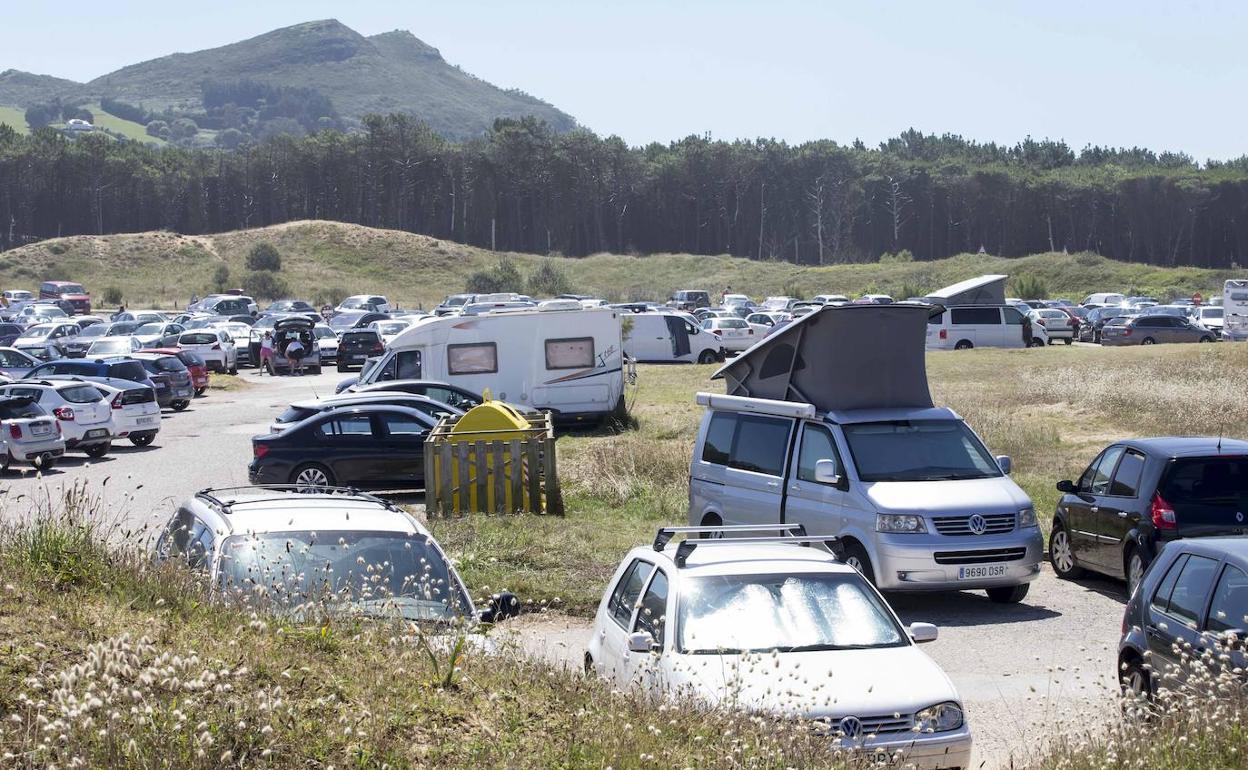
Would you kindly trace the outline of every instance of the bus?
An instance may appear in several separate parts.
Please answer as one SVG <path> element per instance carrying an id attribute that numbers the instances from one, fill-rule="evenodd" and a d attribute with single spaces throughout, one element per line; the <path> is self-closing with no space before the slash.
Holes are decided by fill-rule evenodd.
<path id="1" fill-rule="evenodd" d="M 1223 307 L 1224 319 L 1223 341 L 1248 341 L 1248 279 L 1230 279 L 1225 282 L 1224 287 Z"/>

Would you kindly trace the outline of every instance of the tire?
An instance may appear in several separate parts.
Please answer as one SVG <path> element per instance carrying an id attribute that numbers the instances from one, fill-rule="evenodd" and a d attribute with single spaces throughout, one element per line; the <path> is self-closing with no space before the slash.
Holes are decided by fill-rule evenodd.
<path id="1" fill-rule="evenodd" d="M 230 367 L 228 373 L 232 375 L 238 375 L 238 367 L 236 361 L 235 364 Z"/>
<path id="2" fill-rule="evenodd" d="M 312 492 L 334 486 L 334 480 L 332 472 L 321 464 L 309 463 L 297 467 L 291 474 L 289 482 L 296 487 L 296 491 L 303 492 Z"/>
<path id="3" fill-rule="evenodd" d="M 1068 346 L 1073 345 L 1073 338 L 1067 338 L 1064 340 L 1064 344 Z"/>
<path id="4" fill-rule="evenodd" d="M 844 563 L 854 568 L 874 586 L 875 578 L 869 555 L 861 544 L 855 541 L 845 543 Z"/>
<path id="5" fill-rule="evenodd" d="M 1150 337 L 1146 337 L 1141 341 L 1141 345 L 1151 345 L 1155 344 L 1155 340 Z"/>
<path id="6" fill-rule="evenodd" d="M 1083 576 L 1084 570 L 1076 564 L 1071 541 L 1068 533 L 1061 524 L 1055 522 L 1050 536 L 1049 547 L 1049 559 L 1057 577 L 1069 580 Z"/>
<path id="7" fill-rule="evenodd" d="M 310 372 L 314 375 L 320 375 L 322 371 L 321 366 L 317 365 L 318 366 L 309 367 Z"/>
<path id="8" fill-rule="evenodd" d="M 174 411 L 182 411 L 188 408 L 190 404 L 190 400 L 180 399 L 172 402 L 171 406 Z"/>
<path id="9" fill-rule="evenodd" d="M 145 447 L 151 445 L 155 439 L 155 434 L 145 434 L 143 435 L 131 436 L 130 440 L 133 445 L 139 447 Z"/>
<path id="10" fill-rule="evenodd" d="M 592 656 L 587 652 L 584 657 L 583 664 L 585 676 L 592 676 L 594 673 L 594 662 Z"/>
<path id="11" fill-rule="evenodd" d="M 722 518 L 716 514 L 707 514 L 701 521 L 700 526 L 705 527 L 718 527 L 723 526 Z M 717 539 L 722 537 L 722 533 L 718 535 L 710 533 L 700 533 L 697 539 Z"/>
<path id="12" fill-rule="evenodd" d="M 206 387 L 204 387 L 195 389 L 195 395 L 198 397 L 203 396 L 207 389 Z"/>
<path id="13" fill-rule="evenodd" d="M 1208 336 L 1203 336 L 1199 339 L 1199 343 L 1211 343 L 1215 340 Z"/>
<path id="14" fill-rule="evenodd" d="M 1029 346 L 1029 347 L 1034 348 L 1041 348 L 1045 347 L 1044 341 L 1039 338 L 1033 338 Z"/>
<path id="15" fill-rule="evenodd" d="M 713 350 L 706 349 L 698 356 L 698 364 L 710 364 L 714 363 L 719 359 Z"/>
<path id="16" fill-rule="evenodd" d="M 47 455 L 40 460 L 36 466 L 36 469 L 41 472 L 51 470 L 56 466 L 57 459 L 49 455 Z"/>
<path id="17" fill-rule="evenodd" d="M 1119 681 L 1124 695 L 1132 696 L 1140 700 L 1148 701 L 1153 699 L 1154 693 L 1154 687 L 1151 673 L 1145 669 L 1143 661 L 1137 658 L 1132 658 L 1119 665 Z"/>
<path id="18" fill-rule="evenodd" d="M 954 345 L 954 350 L 968 350 L 974 348 L 973 344 L 968 340 L 961 340 Z"/>
<path id="19" fill-rule="evenodd" d="M 1135 547 L 1130 547 L 1124 559 L 1124 574 L 1126 578 L 1128 591 L 1128 596 L 1133 595 L 1143 577 L 1146 566 L 1141 555 Z"/>
<path id="20" fill-rule="evenodd" d="M 343 364 L 340 363 L 336 365 L 338 373 L 349 373 L 349 368 Z"/>
<path id="21" fill-rule="evenodd" d="M 1011 586 L 990 588 L 986 590 L 987 596 L 991 602 L 999 604 L 1013 604 L 1021 602 L 1029 592 L 1029 583 L 1024 583 L 1016 586 Z"/>
<path id="22" fill-rule="evenodd" d="M 91 458 L 99 458 L 105 456 L 111 448 L 111 443 L 105 443 L 88 446 L 84 450 L 85 454 Z"/>
<path id="23" fill-rule="evenodd" d="M 0 458 L 0 472 L 7 472 L 11 464 L 12 459 L 10 454 L 6 451 Z"/>

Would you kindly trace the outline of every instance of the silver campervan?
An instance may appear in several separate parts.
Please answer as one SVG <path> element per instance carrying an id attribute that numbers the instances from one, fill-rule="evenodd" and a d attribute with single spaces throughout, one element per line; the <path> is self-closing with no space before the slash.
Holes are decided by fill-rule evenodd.
<path id="1" fill-rule="evenodd" d="M 838 537 L 847 560 L 883 590 L 986 590 L 993 602 L 1020 602 L 1040 570 L 1042 540 L 1032 502 L 1009 476 L 1010 458 L 993 456 L 973 430 L 952 410 L 932 405 L 924 364 L 924 330 L 933 308 L 923 305 L 826 306 L 761 342 L 716 372 L 727 381 L 727 395 L 699 393 L 697 402 L 706 408 L 691 461 L 689 521 L 693 525 L 801 523 L 808 533 Z"/>

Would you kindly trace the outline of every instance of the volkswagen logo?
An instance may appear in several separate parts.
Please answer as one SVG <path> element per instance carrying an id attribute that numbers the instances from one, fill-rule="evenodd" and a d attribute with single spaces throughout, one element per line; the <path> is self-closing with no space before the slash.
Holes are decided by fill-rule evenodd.
<path id="1" fill-rule="evenodd" d="M 972 514 L 968 520 L 968 527 L 972 534 L 981 535 L 986 532 L 987 524 L 983 516 L 978 514 Z"/>
<path id="2" fill-rule="evenodd" d="M 842 737 L 851 740 L 855 740 L 861 737 L 863 732 L 863 726 L 859 718 L 852 716 L 847 716 L 840 720 L 839 727 Z"/>

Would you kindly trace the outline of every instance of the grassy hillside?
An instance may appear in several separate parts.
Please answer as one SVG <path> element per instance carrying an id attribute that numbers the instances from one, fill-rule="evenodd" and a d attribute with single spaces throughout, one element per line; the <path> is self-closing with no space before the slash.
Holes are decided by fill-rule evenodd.
<path id="1" fill-rule="evenodd" d="M 91 112 L 95 118 L 93 122 L 98 128 L 103 128 L 132 140 L 161 145 L 166 145 L 165 141 L 159 138 L 148 135 L 144 125 L 120 118 L 105 111 L 98 102 L 84 105 L 85 109 Z"/>
<path id="2" fill-rule="evenodd" d="M 10 126 L 15 129 L 18 133 L 25 134 L 30 133 L 25 118 L 24 110 L 15 107 L 5 106 L 0 106 L 0 124 L 5 124 Z"/>
<path id="3" fill-rule="evenodd" d="M 128 305 L 184 306 L 190 294 L 211 291 L 214 271 L 224 263 L 231 273 L 230 285 L 242 284 L 246 252 L 259 242 L 271 242 L 283 256 L 282 277 L 294 295 L 318 301 L 336 300 L 349 293 L 381 290 L 404 305 L 431 307 L 447 294 L 462 291 L 469 273 L 495 266 L 500 258 L 512 260 L 523 275 L 528 276 L 548 259 L 568 277 L 571 290 L 618 299 L 662 299 L 678 288 L 703 288 L 716 293 L 727 285 L 755 296 L 783 293 L 795 294 L 928 291 L 987 272 L 1044 280 L 1051 295 L 1080 299 L 1089 292 L 1121 290 L 1161 294 L 1217 291 L 1229 272 L 1194 268 L 1163 268 L 1113 261 L 1091 254 L 1042 254 L 1013 259 L 968 254 L 932 262 L 840 265 L 813 267 L 729 257 L 661 254 L 642 257 L 602 254 L 580 259 L 549 258 L 525 254 L 502 254 L 411 233 L 330 222 L 307 221 L 209 236 L 182 236 L 164 232 L 103 236 L 78 236 L 49 240 L 0 254 L 0 282 L 5 287 L 28 288 L 43 278 L 69 278 L 82 281 L 101 298 L 106 287 L 121 289 Z"/>

